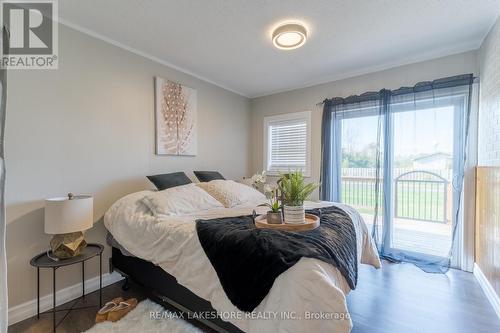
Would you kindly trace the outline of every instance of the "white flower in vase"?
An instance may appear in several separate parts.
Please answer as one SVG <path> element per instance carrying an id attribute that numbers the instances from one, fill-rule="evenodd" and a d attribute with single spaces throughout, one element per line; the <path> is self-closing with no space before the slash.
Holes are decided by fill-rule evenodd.
<path id="1" fill-rule="evenodd" d="M 264 170 L 262 173 L 258 173 L 256 174 L 251 177 L 252 185 L 253 187 L 262 192 L 263 191 L 263 187 L 266 182 L 266 174 Z"/>

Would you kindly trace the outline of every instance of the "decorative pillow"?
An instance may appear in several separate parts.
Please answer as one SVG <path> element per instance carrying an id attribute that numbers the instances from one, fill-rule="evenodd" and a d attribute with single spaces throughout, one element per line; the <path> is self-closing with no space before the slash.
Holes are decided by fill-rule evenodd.
<path id="1" fill-rule="evenodd" d="M 184 172 L 177 172 L 173 173 L 148 176 L 146 177 L 155 185 L 158 190 L 164 190 L 173 187 L 192 183 L 192 181 L 188 178 Z"/>
<path id="2" fill-rule="evenodd" d="M 208 182 L 195 184 L 205 190 L 213 197 L 223 204 L 227 209 L 241 204 L 250 203 L 263 203 L 266 201 L 266 197 L 261 193 L 252 187 L 230 180 L 215 180 Z"/>
<path id="3" fill-rule="evenodd" d="M 225 179 L 219 172 L 215 171 L 193 171 L 195 175 L 201 183 L 202 182 L 208 182 L 214 180 L 225 180 Z"/>
<path id="4" fill-rule="evenodd" d="M 154 215 L 181 215 L 190 214 L 199 211 L 216 208 L 223 208 L 223 205 L 207 193 L 194 184 L 187 184 L 148 194 L 143 199 L 143 203 L 151 210 Z"/>

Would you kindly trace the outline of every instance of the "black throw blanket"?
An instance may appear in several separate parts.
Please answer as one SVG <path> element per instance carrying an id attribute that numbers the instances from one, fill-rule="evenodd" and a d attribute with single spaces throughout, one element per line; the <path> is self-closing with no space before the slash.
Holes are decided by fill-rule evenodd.
<path id="1" fill-rule="evenodd" d="M 314 230 L 302 232 L 293 232 L 264 229 L 257 229 L 254 225 L 252 216 L 220 218 L 207 220 L 197 220 L 196 225 L 199 240 L 217 274 L 226 294 L 233 304 L 243 311 L 252 311 L 257 307 L 268 293 L 277 277 L 297 262 L 303 257 L 315 258 L 331 264 L 338 268 L 347 281 L 351 289 L 355 289 L 357 281 L 357 257 L 356 234 L 352 221 L 346 212 L 336 206 L 307 210 L 308 213 L 320 216 L 320 226 Z"/>

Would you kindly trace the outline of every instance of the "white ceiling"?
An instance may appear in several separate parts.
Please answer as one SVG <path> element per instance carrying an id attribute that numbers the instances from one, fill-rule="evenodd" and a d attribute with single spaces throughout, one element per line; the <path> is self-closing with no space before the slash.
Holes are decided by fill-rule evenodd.
<path id="1" fill-rule="evenodd" d="M 62 23 L 85 29 L 91 33 L 116 42 L 182 70 L 248 97 L 254 97 L 307 86 L 478 48 L 500 12 L 500 0 L 254 0 L 59 0 L 59 10 Z M 285 20 L 298 20 L 304 22 L 309 31 L 308 41 L 302 48 L 291 51 L 278 50 L 273 47 L 270 36 L 273 26 Z"/>

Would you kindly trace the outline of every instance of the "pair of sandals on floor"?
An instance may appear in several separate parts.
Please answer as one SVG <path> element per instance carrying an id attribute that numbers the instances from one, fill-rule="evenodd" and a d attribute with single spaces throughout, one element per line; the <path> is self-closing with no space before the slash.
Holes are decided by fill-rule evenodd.
<path id="1" fill-rule="evenodd" d="M 125 301 L 122 297 L 118 297 L 105 304 L 97 313 L 95 322 L 98 323 L 106 321 L 116 322 L 122 318 L 137 306 L 138 302 L 136 298 L 132 298 Z"/>

